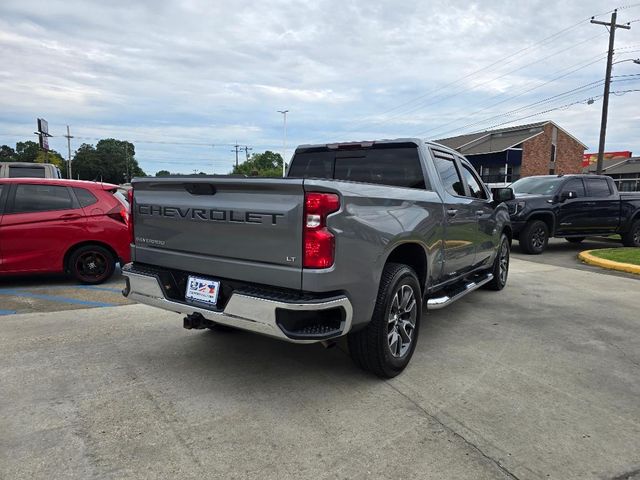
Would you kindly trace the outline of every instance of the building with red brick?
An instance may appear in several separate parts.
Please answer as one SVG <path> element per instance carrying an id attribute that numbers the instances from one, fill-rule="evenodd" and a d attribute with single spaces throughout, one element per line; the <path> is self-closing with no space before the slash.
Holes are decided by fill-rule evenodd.
<path id="1" fill-rule="evenodd" d="M 435 141 L 458 151 L 473 164 L 485 183 L 494 184 L 508 184 L 522 177 L 537 175 L 581 173 L 584 152 L 587 146 L 575 137 L 552 121 L 542 121 L 542 122 L 481 132 L 436 140 Z"/>

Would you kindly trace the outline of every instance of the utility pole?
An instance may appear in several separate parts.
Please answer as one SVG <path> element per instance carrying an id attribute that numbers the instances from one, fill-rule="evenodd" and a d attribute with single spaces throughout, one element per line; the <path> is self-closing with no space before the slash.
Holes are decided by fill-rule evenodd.
<path id="1" fill-rule="evenodd" d="M 282 114 L 283 114 L 284 128 L 283 141 L 283 175 L 281 176 L 285 177 L 286 175 L 286 151 L 287 129 L 287 120 L 286 122 L 288 110 L 283 110 L 281 111 L 277 111 Z"/>
<path id="2" fill-rule="evenodd" d="M 245 152 L 246 159 L 248 162 L 249 158 L 249 151 L 253 150 L 253 148 L 251 148 L 245 145 L 243 149 Z"/>
<path id="3" fill-rule="evenodd" d="M 610 22 L 595 21 L 595 17 L 591 17 L 591 24 L 603 25 L 609 29 L 609 44 L 606 69 L 601 123 L 596 174 L 601 175 L 603 170 L 603 166 L 608 110 L 613 55 L 614 53 L 615 32 L 617 28 L 627 29 L 628 31 L 631 28 L 629 23 L 622 25 L 616 24 L 617 16 L 617 8 L 612 13 Z"/>
<path id="4" fill-rule="evenodd" d="M 235 162 L 236 170 L 238 169 L 239 163 L 238 154 L 241 149 L 236 140 L 236 144 L 234 146 L 234 150 L 231 150 L 231 152 L 234 152 L 235 150 Z"/>
<path id="5" fill-rule="evenodd" d="M 75 137 L 70 135 L 70 129 L 68 125 L 67 126 L 67 133 L 68 134 L 63 137 L 67 138 L 68 150 L 68 178 L 72 180 L 72 168 L 71 151 L 70 140 Z"/>

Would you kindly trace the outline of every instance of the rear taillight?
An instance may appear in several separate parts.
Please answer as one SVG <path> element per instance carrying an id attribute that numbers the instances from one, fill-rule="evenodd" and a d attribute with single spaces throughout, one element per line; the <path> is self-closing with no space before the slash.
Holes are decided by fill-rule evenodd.
<path id="1" fill-rule="evenodd" d="M 128 218 L 128 224 L 127 222 L 128 227 L 129 239 L 130 244 L 133 244 L 135 239 L 134 234 L 134 193 L 132 188 L 128 190 L 127 195 L 129 205 Z"/>
<path id="2" fill-rule="evenodd" d="M 337 194 L 314 192 L 307 192 L 305 196 L 304 221 L 303 232 L 303 268 L 328 268 L 332 266 L 334 262 L 335 242 L 335 236 L 326 228 L 326 220 L 328 215 L 339 210 L 340 206 L 340 200 Z"/>
<path id="3" fill-rule="evenodd" d="M 113 219 L 121 222 L 128 226 L 129 223 L 129 214 L 125 206 L 117 205 L 107 212 L 106 215 Z"/>

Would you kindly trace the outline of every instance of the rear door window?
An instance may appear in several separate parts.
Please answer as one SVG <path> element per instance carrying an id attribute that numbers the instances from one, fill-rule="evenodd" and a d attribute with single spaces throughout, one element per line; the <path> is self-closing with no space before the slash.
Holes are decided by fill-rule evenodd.
<path id="1" fill-rule="evenodd" d="M 12 213 L 25 213 L 45 211 L 70 209 L 74 208 L 73 201 L 68 188 L 64 186 L 32 184 L 19 184 L 16 187 Z"/>
<path id="2" fill-rule="evenodd" d="M 436 155 L 434 157 L 434 162 L 439 174 L 445 190 L 452 195 L 457 196 L 466 196 L 463 182 L 459 174 L 453 157 Z"/>
<path id="3" fill-rule="evenodd" d="M 585 180 L 588 193 L 589 197 L 607 197 L 611 195 L 611 192 L 607 180 L 603 178 L 586 178 Z"/>
<path id="4" fill-rule="evenodd" d="M 462 170 L 462 174 L 466 182 L 470 192 L 470 196 L 479 199 L 487 199 L 487 194 L 474 173 L 469 166 L 461 162 Z"/>
<path id="5" fill-rule="evenodd" d="M 370 148 L 359 148 L 344 150 L 331 150 L 304 152 L 297 153 L 295 157 L 289 172 L 289 177 L 308 178 L 323 178 L 377 184 L 418 189 L 427 189 L 425 178 L 416 145 L 409 146 L 381 146 Z"/>

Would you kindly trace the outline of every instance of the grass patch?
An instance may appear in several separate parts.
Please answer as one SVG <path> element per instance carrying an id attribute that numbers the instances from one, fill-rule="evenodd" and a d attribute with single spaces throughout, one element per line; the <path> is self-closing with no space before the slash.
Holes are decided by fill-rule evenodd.
<path id="1" fill-rule="evenodd" d="M 640 248 L 629 247 L 625 248 L 599 249 L 590 251 L 591 255 L 601 258 L 617 262 L 627 263 L 635 265 L 640 265 Z"/>

